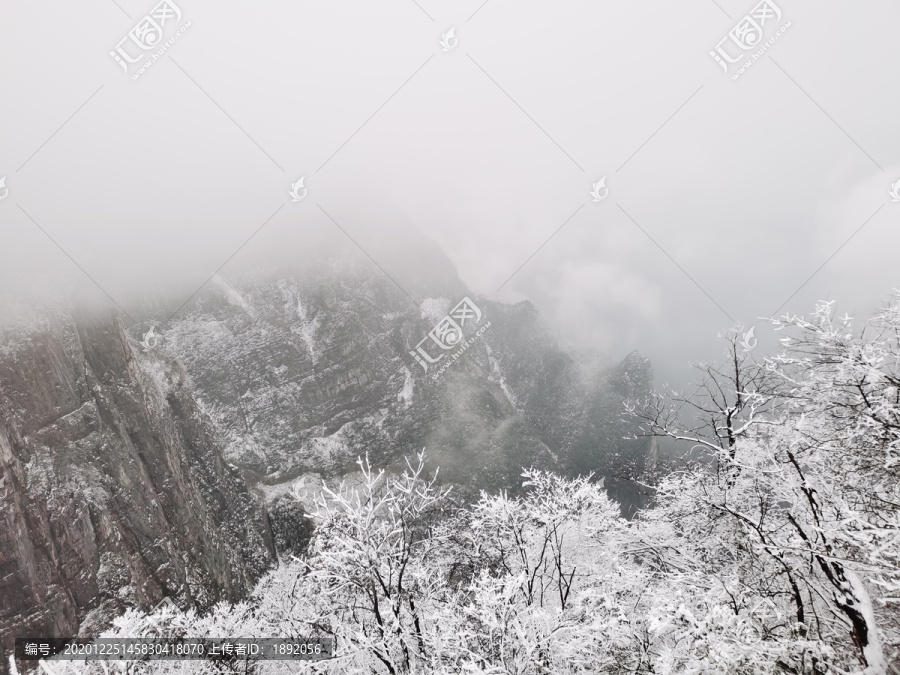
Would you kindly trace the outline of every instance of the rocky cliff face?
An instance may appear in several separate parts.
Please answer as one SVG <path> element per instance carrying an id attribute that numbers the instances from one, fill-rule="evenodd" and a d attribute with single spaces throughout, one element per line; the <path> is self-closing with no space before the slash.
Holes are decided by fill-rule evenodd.
<path id="1" fill-rule="evenodd" d="M 238 599 L 273 562 L 274 552 L 265 511 L 246 487 L 239 473 L 222 459 L 212 428 L 196 403 L 183 368 L 162 353 L 145 354 L 135 342 L 127 338 L 118 315 L 77 315 L 57 309 L 36 314 L 0 329 L 0 641 L 10 649 L 13 637 L 88 634 L 128 606 L 151 607 L 166 595 L 180 605 L 204 607 L 220 599 Z"/>
<path id="2" fill-rule="evenodd" d="M 431 377 L 451 356 L 425 370 L 409 353 L 462 298 L 471 294 L 442 261 L 431 265 L 438 273 L 411 278 L 394 271 L 391 279 L 367 262 L 338 257 L 310 267 L 244 276 L 217 277 L 175 320 L 161 326 L 162 348 L 184 363 L 197 389 L 198 400 L 215 424 L 229 460 L 248 470 L 264 484 L 284 483 L 303 473 L 336 476 L 354 470 L 357 457 L 367 452 L 374 463 L 387 463 L 423 450 L 445 479 L 474 494 L 479 489 L 516 488 L 522 467 L 531 465 L 572 474 L 593 472 L 608 478 L 607 484 L 622 502 L 635 499 L 625 486 L 643 469 L 648 443 L 622 440 L 631 430 L 621 416 L 623 399 L 650 391 L 650 362 L 634 353 L 620 364 L 604 364 L 595 357 L 573 356 L 562 349 L 531 303 L 505 305 L 472 297 L 483 315 L 464 327 L 467 340 L 479 326 L 491 325 L 436 381 Z M 432 342 L 425 345 L 434 354 L 441 351 Z"/>

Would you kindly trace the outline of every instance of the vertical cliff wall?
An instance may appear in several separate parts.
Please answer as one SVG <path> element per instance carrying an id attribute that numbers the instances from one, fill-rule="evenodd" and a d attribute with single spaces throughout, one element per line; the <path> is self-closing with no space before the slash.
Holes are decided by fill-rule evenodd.
<path id="1" fill-rule="evenodd" d="M 114 314 L 75 315 L 63 310 L 42 312 L 0 329 L 0 642 L 11 649 L 13 637 L 89 634 L 128 605 L 151 607 L 166 595 L 182 606 L 206 607 L 218 600 L 240 598 L 275 560 L 265 509 L 247 489 L 239 474 L 222 459 L 208 422 L 195 403 L 183 369 L 158 352 L 146 353 L 125 335 L 120 318 Z"/>

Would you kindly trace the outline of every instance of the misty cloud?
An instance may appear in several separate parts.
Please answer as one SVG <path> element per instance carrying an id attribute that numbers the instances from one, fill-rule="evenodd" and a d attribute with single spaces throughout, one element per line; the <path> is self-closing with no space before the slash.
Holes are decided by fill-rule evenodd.
<path id="1" fill-rule="evenodd" d="M 40 287 L 74 288 L 121 303 L 159 291 L 187 297 L 228 260 L 227 270 L 285 260 L 316 260 L 346 245 L 398 275 L 418 261 L 411 243 L 424 235 L 445 251 L 472 292 L 505 301 L 531 300 L 566 340 L 623 354 L 637 347 L 653 358 L 661 377 L 682 377 L 686 360 L 710 358 L 716 331 L 736 320 L 749 325 L 770 314 L 799 289 L 785 309 L 805 313 L 818 298 L 834 297 L 850 311 L 868 311 L 896 284 L 897 210 L 886 191 L 900 176 L 900 136 L 895 99 L 889 93 L 899 49 L 893 33 L 900 9 L 885 0 L 863 6 L 781 4 L 791 27 L 738 82 L 724 75 L 708 53 L 752 4 L 739 1 L 603 5 L 481 2 L 312 5 L 179 2 L 191 28 L 136 82 L 125 75 L 108 53 L 153 3 L 124 0 L 89 7 L 17 4 L 5 9 L 0 65 L 2 166 L 10 196 L 0 204 L 0 282 L 5 296 L 20 297 Z M 588 190 L 603 175 L 611 192 L 604 202 L 592 203 Z M 303 175 L 309 192 L 305 200 L 291 203 L 287 189 Z M 458 47 L 442 53 L 438 40 L 453 25 Z"/>

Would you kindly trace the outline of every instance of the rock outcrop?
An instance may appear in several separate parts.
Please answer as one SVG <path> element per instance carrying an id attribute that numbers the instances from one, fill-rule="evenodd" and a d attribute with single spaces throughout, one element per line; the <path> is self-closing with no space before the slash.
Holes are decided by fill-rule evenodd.
<path id="1" fill-rule="evenodd" d="M 4 325 L 0 332 L 0 642 L 11 650 L 13 637 L 89 635 L 128 606 L 150 608 L 166 596 L 182 606 L 206 607 L 219 600 L 240 598 L 273 562 L 275 555 L 267 516 L 260 500 L 248 490 L 239 472 L 224 461 L 208 420 L 196 404 L 185 371 L 161 352 L 144 353 L 138 344 L 126 336 L 121 318 L 113 313 L 81 315 L 56 307 Z"/>

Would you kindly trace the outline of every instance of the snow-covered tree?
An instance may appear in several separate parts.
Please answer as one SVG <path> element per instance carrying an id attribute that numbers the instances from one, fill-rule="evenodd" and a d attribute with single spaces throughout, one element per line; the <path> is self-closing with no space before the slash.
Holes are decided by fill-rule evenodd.
<path id="1" fill-rule="evenodd" d="M 247 672 L 276 675 L 300 673 L 455 673 L 520 675 L 594 673 L 884 675 L 895 673 L 900 662 L 900 293 L 862 327 L 854 330 L 851 317 L 835 318 L 831 303 L 820 304 L 809 319 L 789 315 L 773 323 L 785 335 L 782 354 L 758 358 L 750 335 L 734 329 L 725 334 L 725 362 L 700 366 L 701 379 L 692 395 L 662 394 L 627 410 L 642 420 L 647 434 L 673 437 L 697 449 L 654 485 L 655 504 L 626 522 L 600 483 L 525 469 L 521 495 L 482 493 L 477 503 L 453 512 L 421 455 L 399 474 L 373 470 L 366 459 L 360 460 L 361 480 L 320 493 L 313 538 L 303 557 L 285 560 L 261 581 L 247 602 L 219 605 L 203 616 L 164 607 L 149 615 L 131 610 L 117 620 L 107 636 L 168 635 L 186 637 L 331 637 L 338 656 L 326 662 L 255 662 Z M 74 664 L 72 674 L 239 672 L 238 664 L 161 661 L 137 664 Z"/>
<path id="2" fill-rule="evenodd" d="M 754 671 L 825 672 L 830 668 L 883 674 L 898 657 L 896 593 L 899 541 L 897 460 L 900 405 L 898 398 L 898 296 L 894 296 L 888 306 L 854 333 L 849 316 L 835 321 L 830 303 L 820 304 L 810 321 L 792 315 L 773 323 L 792 334 L 783 340 L 785 353 L 758 362 L 750 346 L 734 330 L 727 335 L 729 360 L 726 367 L 701 366 L 704 375 L 697 397 L 660 397 L 630 411 L 645 420 L 649 432 L 691 442 L 713 461 L 691 465 L 661 482 L 656 509 L 639 519 L 642 526 L 671 530 L 667 541 L 689 573 L 720 585 L 719 603 L 731 607 L 733 620 L 744 620 L 750 607 L 757 614 L 749 625 L 760 640 L 752 655 Z M 694 408 L 700 422 L 683 424 L 679 403 Z M 741 594 L 728 589 L 729 578 L 738 583 Z M 698 655 L 682 650 L 685 665 Z M 756 611 L 768 605 L 768 619 Z"/>
<path id="3" fill-rule="evenodd" d="M 434 605 L 445 600 L 447 589 L 436 565 L 429 564 L 441 543 L 441 537 L 430 530 L 429 525 L 447 491 L 435 486 L 436 475 L 429 480 L 423 478 L 424 456 L 420 453 L 416 465 L 408 464 L 406 471 L 397 477 L 373 471 L 367 460 L 359 462 L 363 482 L 358 488 L 331 490 L 326 487 L 318 503 L 316 534 L 311 545 L 309 570 L 305 578 L 304 591 L 317 602 L 318 614 L 312 623 L 334 636 L 341 651 L 377 661 L 389 673 L 406 673 L 418 669 L 432 657 L 426 639 L 431 627 L 427 625 Z"/>
<path id="4" fill-rule="evenodd" d="M 622 543 L 628 540 L 627 523 L 621 518 L 618 506 L 608 498 L 602 485 L 585 478 L 570 480 L 543 471 L 527 470 L 524 474 L 523 493 L 517 497 L 484 494 L 464 517 L 464 543 L 456 546 L 451 557 L 469 572 L 458 609 L 468 628 L 459 647 L 490 672 L 515 673 L 573 673 L 617 670 L 633 660 L 631 650 L 640 622 L 627 610 L 644 580 Z"/>

